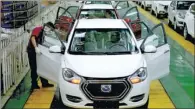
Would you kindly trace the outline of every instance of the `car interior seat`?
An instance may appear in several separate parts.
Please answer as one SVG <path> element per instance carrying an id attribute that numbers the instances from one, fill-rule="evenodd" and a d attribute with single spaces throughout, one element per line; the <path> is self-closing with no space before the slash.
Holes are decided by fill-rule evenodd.
<path id="1" fill-rule="evenodd" d="M 97 49 L 97 44 L 94 36 L 92 32 L 86 32 L 85 37 L 84 50 L 87 51 L 93 51 Z"/>

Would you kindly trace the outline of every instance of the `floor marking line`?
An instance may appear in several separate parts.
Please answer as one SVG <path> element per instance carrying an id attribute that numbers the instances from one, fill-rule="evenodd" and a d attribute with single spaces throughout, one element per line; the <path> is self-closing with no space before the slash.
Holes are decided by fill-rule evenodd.
<path id="1" fill-rule="evenodd" d="M 55 87 L 50 87 L 52 88 L 44 88 L 36 89 L 32 92 L 30 96 L 26 102 L 25 106 L 23 107 L 26 108 L 47 108 L 49 109 L 51 104 L 52 103 L 55 92 L 56 87 L 55 89 Z M 40 80 L 38 83 L 40 87 L 41 85 Z"/>

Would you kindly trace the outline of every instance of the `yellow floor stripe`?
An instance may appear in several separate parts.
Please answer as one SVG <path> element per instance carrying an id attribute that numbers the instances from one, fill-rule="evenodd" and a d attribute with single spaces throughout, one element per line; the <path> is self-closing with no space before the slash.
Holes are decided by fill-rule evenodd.
<path id="1" fill-rule="evenodd" d="M 54 95 L 55 91 L 55 87 L 53 88 L 42 88 L 39 90 L 35 90 L 31 95 L 25 105 L 24 108 L 40 108 L 38 109 L 43 108 L 50 108 Z M 158 80 L 151 82 L 150 97 L 149 108 L 175 108 L 172 102 L 169 98 L 162 86 L 160 82 Z"/>
<path id="2" fill-rule="evenodd" d="M 171 108 L 171 109 L 175 108 L 172 102 L 165 91 L 161 84 L 158 80 L 156 80 L 151 83 L 150 94 L 149 108 Z"/>
<path id="3" fill-rule="evenodd" d="M 24 108 L 32 108 L 30 109 L 35 108 L 40 108 L 38 109 L 42 108 L 46 108 L 49 109 L 53 99 L 55 93 L 55 89 L 57 88 L 54 87 L 52 88 L 43 88 L 34 90 L 33 92 L 28 99 L 28 100 L 25 105 Z M 41 86 L 40 80 L 39 82 L 39 86 Z"/>
<path id="4" fill-rule="evenodd" d="M 194 48 L 195 49 L 193 44 L 191 42 L 187 41 L 182 37 L 184 36 L 182 36 L 169 27 L 167 24 L 164 24 L 165 30 L 167 35 L 169 36 L 184 48 L 185 48 L 186 52 L 187 51 L 193 55 L 195 54 Z M 156 24 L 160 23 L 162 22 L 153 16 L 148 12 L 139 7 L 138 8 L 139 12 L 145 16 L 149 19 Z"/>

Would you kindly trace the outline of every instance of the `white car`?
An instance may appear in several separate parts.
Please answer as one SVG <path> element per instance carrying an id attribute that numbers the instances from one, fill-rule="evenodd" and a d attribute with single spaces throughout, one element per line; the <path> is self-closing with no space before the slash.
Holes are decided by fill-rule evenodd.
<path id="1" fill-rule="evenodd" d="M 147 9 L 151 8 L 152 4 L 152 1 L 141 1 L 141 5 L 145 10 L 149 10 Z"/>
<path id="2" fill-rule="evenodd" d="M 184 25 L 184 21 L 185 15 L 187 11 L 192 3 L 195 3 L 195 1 L 172 1 L 168 8 L 168 25 L 171 26 L 173 25 L 174 29 L 175 30 L 177 31 L 178 29 L 182 29 Z"/>
<path id="3" fill-rule="evenodd" d="M 43 42 L 39 44 L 42 54 L 37 54 L 37 73 L 41 76 L 57 83 L 57 91 L 56 98 L 66 106 L 74 108 L 105 108 L 105 106 L 108 108 L 127 108 L 138 107 L 147 108 L 149 99 L 150 84 L 152 80 L 156 80 L 169 74 L 170 49 L 164 32 L 163 25 L 157 25 L 151 30 L 142 22 L 137 22 L 145 28 L 139 29 L 144 32 L 148 32 L 148 34 L 142 34 L 143 37 L 137 41 L 131 28 L 127 25 L 125 21 L 121 19 L 79 19 L 81 20 L 76 20 L 68 36 L 68 41 L 59 40 L 57 33 L 45 36 Z M 155 34 L 156 32 L 162 35 L 162 36 Z"/>
<path id="4" fill-rule="evenodd" d="M 85 4 L 107 4 L 112 5 L 112 2 L 110 1 L 85 1 Z"/>
<path id="5" fill-rule="evenodd" d="M 195 22 L 195 3 L 193 3 L 188 10 L 185 16 L 184 21 L 184 28 L 183 35 L 186 40 L 190 35 L 192 38 L 195 38 L 195 34 L 194 31 L 195 33 L 194 29 L 195 30 L 194 26 Z"/>
<path id="6" fill-rule="evenodd" d="M 156 14 L 154 15 L 158 18 L 160 18 L 162 14 L 165 18 L 167 15 L 167 11 L 168 7 L 171 2 L 172 1 L 150 1 L 152 2 L 151 11 L 150 9 L 151 14 Z"/>

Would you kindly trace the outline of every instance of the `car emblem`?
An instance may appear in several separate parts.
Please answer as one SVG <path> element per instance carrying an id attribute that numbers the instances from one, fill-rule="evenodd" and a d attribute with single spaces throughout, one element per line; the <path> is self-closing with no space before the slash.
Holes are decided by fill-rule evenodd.
<path id="1" fill-rule="evenodd" d="M 110 93 L 112 90 L 111 85 L 101 85 L 101 91 L 105 93 Z"/>

